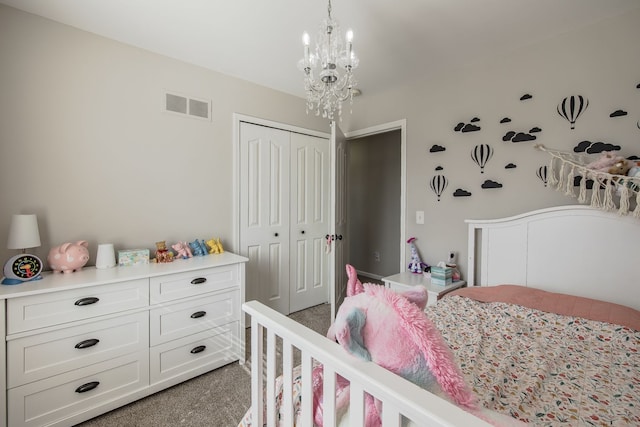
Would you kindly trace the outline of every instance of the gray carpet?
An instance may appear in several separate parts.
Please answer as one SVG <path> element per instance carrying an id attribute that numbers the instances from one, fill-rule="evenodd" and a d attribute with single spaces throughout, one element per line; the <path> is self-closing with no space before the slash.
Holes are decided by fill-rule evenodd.
<path id="1" fill-rule="evenodd" d="M 250 379 L 249 364 L 242 366 L 237 363 L 233 363 L 210 372 L 102 415 L 78 425 L 78 427 L 149 427 L 172 426 L 201 427 L 235 427 L 250 407 Z M 291 318 L 325 336 L 329 325 L 330 305 L 322 304 L 290 315 Z M 249 336 L 250 329 L 247 329 L 247 361 L 250 355 Z"/>

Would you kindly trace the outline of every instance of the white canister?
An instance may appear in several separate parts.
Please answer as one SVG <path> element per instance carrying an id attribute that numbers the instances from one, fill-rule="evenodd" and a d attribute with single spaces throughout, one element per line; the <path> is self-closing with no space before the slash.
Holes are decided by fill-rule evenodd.
<path id="1" fill-rule="evenodd" d="M 116 263 L 115 256 L 114 245 L 109 243 L 99 244 L 98 246 L 96 260 L 96 268 L 103 269 L 115 267 Z"/>

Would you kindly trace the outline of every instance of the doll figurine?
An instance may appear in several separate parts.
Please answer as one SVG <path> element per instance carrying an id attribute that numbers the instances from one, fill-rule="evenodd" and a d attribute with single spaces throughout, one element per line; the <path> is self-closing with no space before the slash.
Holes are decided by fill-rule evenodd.
<path id="1" fill-rule="evenodd" d="M 410 246 L 411 256 L 411 260 L 408 266 L 409 271 L 413 273 L 422 274 L 428 266 L 428 265 L 422 262 L 421 260 L 414 242 L 416 239 L 415 237 L 411 237 L 407 242 Z"/>

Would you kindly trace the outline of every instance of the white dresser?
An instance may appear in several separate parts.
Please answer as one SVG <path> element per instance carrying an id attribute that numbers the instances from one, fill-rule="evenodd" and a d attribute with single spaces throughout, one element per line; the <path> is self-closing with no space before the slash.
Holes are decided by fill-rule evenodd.
<path id="1" fill-rule="evenodd" d="M 5 359 L 6 370 L 0 368 L 0 425 L 19 426 L 67 426 L 75 424 L 234 361 L 245 362 L 244 319 L 240 309 L 245 296 L 245 258 L 228 252 L 166 263 L 114 268 L 101 270 L 92 267 L 68 274 L 46 273 L 42 280 L 16 285 L 0 286 L 0 331 L 6 339 L 6 346 L 0 357 Z"/>

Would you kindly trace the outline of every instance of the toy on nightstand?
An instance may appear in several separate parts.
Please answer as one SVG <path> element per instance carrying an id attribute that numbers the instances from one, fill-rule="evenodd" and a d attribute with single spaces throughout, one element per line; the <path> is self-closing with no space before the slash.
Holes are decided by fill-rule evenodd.
<path id="1" fill-rule="evenodd" d="M 173 261 L 174 256 L 172 252 L 167 249 L 166 245 L 166 241 L 160 241 L 156 243 L 156 257 L 155 259 L 157 263 L 168 263 Z"/>
<path id="2" fill-rule="evenodd" d="M 220 238 L 214 239 L 216 238 L 213 238 L 207 241 L 206 240 L 206 245 L 210 248 L 209 250 L 209 254 L 219 254 L 224 253 L 224 251 Z"/>
<path id="3" fill-rule="evenodd" d="M 172 245 L 172 249 L 177 252 L 176 253 L 176 258 L 185 259 L 193 257 L 190 246 L 185 242 L 177 242 L 176 244 Z"/>
<path id="4" fill-rule="evenodd" d="M 202 240 L 195 239 L 194 241 L 189 243 L 189 245 L 192 251 L 193 256 L 203 256 L 207 254 L 207 250 L 204 241 Z"/>
<path id="5" fill-rule="evenodd" d="M 408 266 L 409 271 L 417 274 L 421 274 L 429 267 L 428 264 L 422 262 L 421 260 L 414 242 L 416 239 L 415 237 L 411 237 L 407 242 L 410 246 L 411 256 L 411 260 Z"/>

